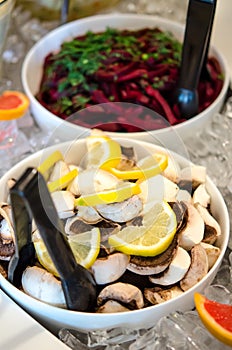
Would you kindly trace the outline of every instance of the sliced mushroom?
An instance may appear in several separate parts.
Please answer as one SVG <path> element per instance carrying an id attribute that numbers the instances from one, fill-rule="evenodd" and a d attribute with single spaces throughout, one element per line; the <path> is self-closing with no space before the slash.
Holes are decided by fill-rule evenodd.
<path id="1" fill-rule="evenodd" d="M 207 243 L 201 242 L 200 244 L 204 249 L 206 252 L 208 260 L 208 269 L 210 270 L 213 266 L 217 260 L 219 256 L 221 251 L 220 248 Z"/>
<path id="2" fill-rule="evenodd" d="M 182 181 L 184 180 L 191 181 L 193 189 L 194 189 L 201 184 L 206 182 L 206 169 L 204 166 L 196 165 L 191 165 L 191 166 L 183 168 L 180 173 L 180 180 Z"/>
<path id="3" fill-rule="evenodd" d="M 180 189 L 177 194 L 176 199 L 177 201 L 182 202 L 182 201 L 191 203 L 192 202 L 192 198 L 191 194 L 188 190 L 182 189 Z"/>
<path id="4" fill-rule="evenodd" d="M 72 217 L 71 217 L 66 220 L 65 227 L 65 233 L 68 235 L 73 235 L 82 233 L 90 231 L 93 227 L 93 226 L 87 223 L 86 223 L 76 215 Z"/>
<path id="5" fill-rule="evenodd" d="M 155 276 L 157 275 L 149 276 L 149 280 L 153 283 L 164 286 L 167 286 L 172 285 L 180 281 L 184 276 L 190 267 L 191 261 L 190 257 L 187 251 L 180 247 L 178 247 L 177 252 L 175 256 L 169 266 L 167 270 L 165 270 L 161 275 Z"/>
<path id="6" fill-rule="evenodd" d="M 115 186 L 122 180 L 120 180 L 115 176 L 108 172 L 104 170 L 96 168 L 93 169 L 87 169 L 79 173 L 72 182 L 71 184 L 68 188 L 74 195 L 89 194 L 99 192 L 110 189 L 115 188 Z"/>
<path id="7" fill-rule="evenodd" d="M 138 195 L 134 195 L 128 199 L 121 202 L 111 204 L 97 205 L 96 208 L 100 215 L 105 218 L 114 222 L 122 223 L 125 222 L 132 220 L 134 218 L 139 215 L 142 210 L 143 206 L 143 204 L 141 200 Z"/>
<path id="8" fill-rule="evenodd" d="M 78 209 L 77 216 L 83 220 L 85 222 L 91 224 L 95 224 L 103 220 L 102 219 L 102 218 L 96 210 L 95 208 L 88 206 L 79 206 Z"/>
<path id="9" fill-rule="evenodd" d="M 171 181 L 167 178 L 159 174 L 159 175 L 154 176 L 147 179 L 140 184 L 141 192 L 139 195 L 143 202 L 144 203 L 149 203 L 151 202 L 165 200 L 169 202 L 172 202 L 176 200 L 176 196 L 178 192 L 179 188 L 175 183 Z"/>
<path id="10" fill-rule="evenodd" d="M 180 171 L 180 167 L 178 163 L 173 158 L 169 156 L 168 159 L 168 165 L 164 171 L 163 170 L 163 175 L 170 180 L 175 183 L 178 183 L 179 179 Z"/>
<path id="11" fill-rule="evenodd" d="M 179 202 L 177 201 L 178 202 L 173 202 L 169 203 L 173 210 L 176 216 L 177 225 L 176 230 L 177 232 L 185 227 L 186 224 L 188 219 L 188 212 L 187 207 L 184 201 Z"/>
<path id="12" fill-rule="evenodd" d="M 12 214 L 10 205 L 9 205 L 5 203 L 1 203 L 0 208 L 0 236 L 3 242 L 6 243 L 10 243 L 14 238 L 14 233 L 12 221 Z"/>
<path id="13" fill-rule="evenodd" d="M 25 293 L 37 299 L 49 304 L 60 307 L 66 308 L 66 304 L 61 284 L 61 282 L 55 278 L 52 274 L 43 269 L 36 266 L 31 267 L 27 267 L 22 276 L 22 286 Z"/>
<path id="14" fill-rule="evenodd" d="M 161 273 L 163 271 L 168 267 L 176 253 L 178 245 L 178 238 L 176 234 L 172 242 L 166 250 L 162 253 L 158 255 L 153 257 L 131 256 L 130 261 L 127 267 L 127 271 L 128 270 L 135 273 L 139 275 L 149 275 Z"/>
<path id="15" fill-rule="evenodd" d="M 205 250 L 202 246 L 201 244 L 196 244 L 191 250 L 191 264 L 189 269 L 185 276 L 180 282 L 180 286 L 183 291 L 185 291 L 191 288 L 192 287 L 197 283 L 207 274 L 208 270 L 208 258 Z"/>
<path id="16" fill-rule="evenodd" d="M 127 266 L 129 262 L 130 258 L 128 255 L 121 253 L 115 253 L 103 258 L 98 258 L 91 267 L 95 280 L 98 285 L 107 284 L 114 282 L 121 277 L 126 270 Z"/>
<path id="17" fill-rule="evenodd" d="M 189 250 L 197 244 L 201 242 L 204 236 L 204 229 L 205 227 L 204 222 L 201 216 L 195 207 L 191 204 L 187 202 L 185 202 L 186 205 L 188 209 L 188 217 L 186 225 L 180 232 L 179 237 L 179 245 L 183 248 L 187 250 Z"/>
<path id="18" fill-rule="evenodd" d="M 143 308 L 144 304 L 143 295 L 140 289 L 136 287 L 133 285 L 127 283 L 117 282 L 117 283 L 109 285 L 103 289 L 100 293 L 97 298 L 97 304 L 100 306 L 106 302 L 108 300 L 115 300 L 127 306 L 131 309 L 139 309 Z"/>
<path id="19" fill-rule="evenodd" d="M 160 304 L 164 302 L 172 299 L 184 293 L 178 286 L 174 286 L 168 289 L 152 288 L 146 288 L 144 291 L 144 297 L 152 304 L 157 305 L 155 304 Z"/>
<path id="20" fill-rule="evenodd" d="M 57 211 L 60 218 L 63 219 L 70 217 L 74 215 L 74 197 L 71 192 L 67 191 L 54 191 L 56 192 L 52 192 L 51 195 L 52 198 Z"/>
<path id="21" fill-rule="evenodd" d="M 108 300 L 107 302 L 98 308 L 96 312 L 99 313 L 107 313 L 124 312 L 129 311 L 131 310 L 122 305 L 118 302 L 114 300 Z"/>
<path id="22" fill-rule="evenodd" d="M 195 206 L 204 221 L 206 228 L 208 231 L 209 232 L 205 232 L 204 239 L 202 239 L 206 241 L 206 243 L 211 243 L 212 245 L 221 234 L 221 230 L 220 226 L 216 220 L 210 213 L 207 208 L 206 208 L 199 204 L 196 204 Z"/>
<path id="23" fill-rule="evenodd" d="M 206 184 L 200 184 L 195 190 L 193 194 L 192 201 L 193 199 L 193 204 L 195 205 L 199 204 L 204 207 L 207 208 L 210 203 L 210 196 L 207 191 L 205 185 Z"/>
<path id="24" fill-rule="evenodd" d="M 70 171 L 69 167 L 66 163 L 66 162 L 62 160 L 58 160 L 54 165 L 51 174 L 50 174 L 48 182 L 52 182 L 57 180 L 63 176 L 69 173 Z"/>
<path id="25" fill-rule="evenodd" d="M 0 260 L 2 260 L 9 261 L 12 255 L 14 254 L 15 250 L 15 246 L 13 242 L 13 241 L 7 243 L 3 241 L 1 237 L 0 238 Z"/>

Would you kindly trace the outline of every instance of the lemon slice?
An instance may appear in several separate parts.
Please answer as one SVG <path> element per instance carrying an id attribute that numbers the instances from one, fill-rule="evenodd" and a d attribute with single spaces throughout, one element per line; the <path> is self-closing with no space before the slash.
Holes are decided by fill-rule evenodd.
<path id="1" fill-rule="evenodd" d="M 88 155 L 87 154 L 88 163 L 87 167 L 99 167 L 106 170 L 111 167 L 116 167 L 119 162 L 120 162 L 121 158 L 121 147 L 117 142 L 110 138 L 106 136 L 90 136 L 86 138 L 87 145 Z"/>
<path id="2" fill-rule="evenodd" d="M 46 178 L 48 178 L 48 174 L 47 174 L 50 169 L 54 164 L 60 160 L 63 160 L 63 156 L 60 151 L 55 151 L 50 155 L 38 166 L 37 170 Z"/>
<path id="3" fill-rule="evenodd" d="M 108 240 L 109 244 L 117 250 L 129 255 L 150 256 L 155 256 L 166 250 L 172 241 L 176 231 L 176 218 L 175 214 L 167 202 L 156 202 L 151 209 L 144 215 L 142 226 L 128 226 L 116 234 L 110 236 Z"/>
<path id="4" fill-rule="evenodd" d="M 127 182 L 122 182 L 116 187 L 112 189 L 99 192 L 93 194 L 89 194 L 83 195 L 79 197 L 74 200 L 74 206 L 95 206 L 101 204 L 108 204 L 112 203 L 121 202 L 131 197 L 136 194 L 139 194 L 141 191 L 139 184 Z"/>
<path id="5" fill-rule="evenodd" d="M 100 249 L 100 232 L 99 228 L 93 228 L 92 230 L 79 234 L 74 235 L 69 237 L 68 240 L 76 260 L 79 264 L 88 269 L 95 261 L 99 253 Z M 40 263 L 44 268 L 55 276 L 59 276 L 57 271 L 42 239 L 40 236 L 36 235 L 36 236 L 33 240 L 34 245 L 37 256 Z"/>
<path id="6" fill-rule="evenodd" d="M 144 158 L 137 162 L 137 166 L 131 169 L 132 170 L 127 170 L 123 171 L 112 167 L 107 170 L 120 179 L 128 180 L 137 179 L 142 179 L 151 177 L 156 175 L 160 173 L 165 170 L 168 165 L 168 156 L 164 154 L 156 154 Z"/>
<path id="7" fill-rule="evenodd" d="M 48 183 L 47 185 L 50 192 L 52 192 L 56 191 L 61 190 L 68 186 L 68 184 L 78 175 L 78 171 L 76 168 L 74 169 L 60 178 L 54 181 Z"/>

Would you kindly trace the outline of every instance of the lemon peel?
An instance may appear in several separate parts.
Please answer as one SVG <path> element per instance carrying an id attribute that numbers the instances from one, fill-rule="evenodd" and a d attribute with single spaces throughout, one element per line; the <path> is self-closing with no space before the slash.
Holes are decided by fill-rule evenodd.
<path id="1" fill-rule="evenodd" d="M 74 235 L 68 237 L 68 241 L 69 243 L 77 263 L 81 265 L 86 268 L 90 268 L 95 261 L 99 253 L 100 249 L 100 241 L 101 237 L 99 228 L 92 228 L 91 230 L 86 232 Z M 58 277 L 60 275 L 56 269 L 43 241 L 41 237 L 37 235 L 33 241 L 36 253 L 38 260 L 43 267 L 48 271 L 54 275 Z"/>
<path id="2" fill-rule="evenodd" d="M 48 176 L 48 172 L 54 164 L 60 160 L 64 160 L 61 152 L 57 150 L 48 156 L 37 168 L 37 169 L 46 179 Z"/>
<path id="3" fill-rule="evenodd" d="M 105 136 L 95 136 L 91 135 L 86 138 L 86 141 L 88 153 L 87 158 L 88 156 L 88 163 L 87 167 L 99 167 L 105 170 L 109 169 L 108 168 L 117 166 L 121 159 L 121 148 L 119 143 L 109 137 Z"/>
<path id="4" fill-rule="evenodd" d="M 142 226 L 128 226 L 116 234 L 110 236 L 107 242 L 117 250 L 129 255 L 152 256 L 156 256 L 166 250 L 171 243 L 176 232 L 176 218 L 175 214 L 167 202 L 163 201 L 164 202 L 154 204 L 154 205 L 144 216 Z"/>
<path id="5" fill-rule="evenodd" d="M 135 183 L 126 182 L 118 184 L 118 187 L 112 188 L 114 189 L 106 190 L 101 192 L 97 192 L 93 194 L 89 194 L 83 195 L 79 197 L 74 200 L 74 206 L 95 206 L 101 204 L 108 204 L 112 203 L 121 202 L 133 196 L 134 195 L 139 194 L 141 191 L 139 184 Z"/>
<path id="6" fill-rule="evenodd" d="M 116 168 L 110 167 L 112 168 L 108 168 L 108 171 L 120 179 L 129 180 L 136 179 L 140 179 L 140 180 L 154 176 L 164 171 L 168 165 L 168 156 L 164 154 L 154 154 L 156 155 L 152 155 L 140 160 L 137 164 L 137 166 L 129 170 L 120 170 Z"/>
<path id="7" fill-rule="evenodd" d="M 74 178 L 78 175 L 78 171 L 77 169 L 73 169 L 68 173 L 56 180 L 48 183 L 47 185 L 50 192 L 52 192 L 56 191 L 61 190 L 67 187 Z"/>

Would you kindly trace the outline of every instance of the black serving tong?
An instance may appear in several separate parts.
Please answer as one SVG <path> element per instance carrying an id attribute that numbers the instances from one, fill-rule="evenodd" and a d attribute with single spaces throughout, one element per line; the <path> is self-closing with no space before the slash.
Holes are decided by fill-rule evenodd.
<path id="1" fill-rule="evenodd" d="M 68 21 L 69 7 L 70 0 L 63 0 L 62 3 L 61 9 L 60 20 L 61 24 L 64 24 Z"/>
<path id="2" fill-rule="evenodd" d="M 31 237 L 31 225 L 33 217 L 49 254 L 60 276 L 62 286 L 68 309 L 82 311 L 90 311 L 93 307 L 96 297 L 96 287 L 94 279 L 89 271 L 77 263 L 64 233 L 62 221 L 59 218 L 45 181 L 42 175 L 35 168 L 28 168 L 10 190 L 10 197 L 14 227 L 15 237 L 15 253 L 9 264 L 8 271 L 8 278 L 14 285 L 19 286 L 22 274 L 26 266 L 33 264 L 35 253 Z"/>
<path id="3" fill-rule="evenodd" d="M 199 82 L 200 75 L 202 74 L 206 75 L 206 64 L 210 40 L 216 6 L 216 0 L 190 0 L 189 2 L 187 16 L 183 47 L 179 81 L 174 97 L 175 102 L 177 103 L 181 113 L 181 117 L 188 119 L 192 117 L 198 113 L 199 102 L 198 99 L 197 87 Z"/>

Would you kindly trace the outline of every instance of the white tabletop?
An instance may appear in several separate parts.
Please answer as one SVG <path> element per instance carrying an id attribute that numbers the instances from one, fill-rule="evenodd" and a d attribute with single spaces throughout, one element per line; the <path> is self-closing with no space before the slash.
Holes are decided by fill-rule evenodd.
<path id="1" fill-rule="evenodd" d="M 32 318 L 25 312 L 14 302 L 4 293 L 0 290 L 0 350 L 30 350 L 34 349 L 59 350 L 65 350 L 70 349 Z"/>

